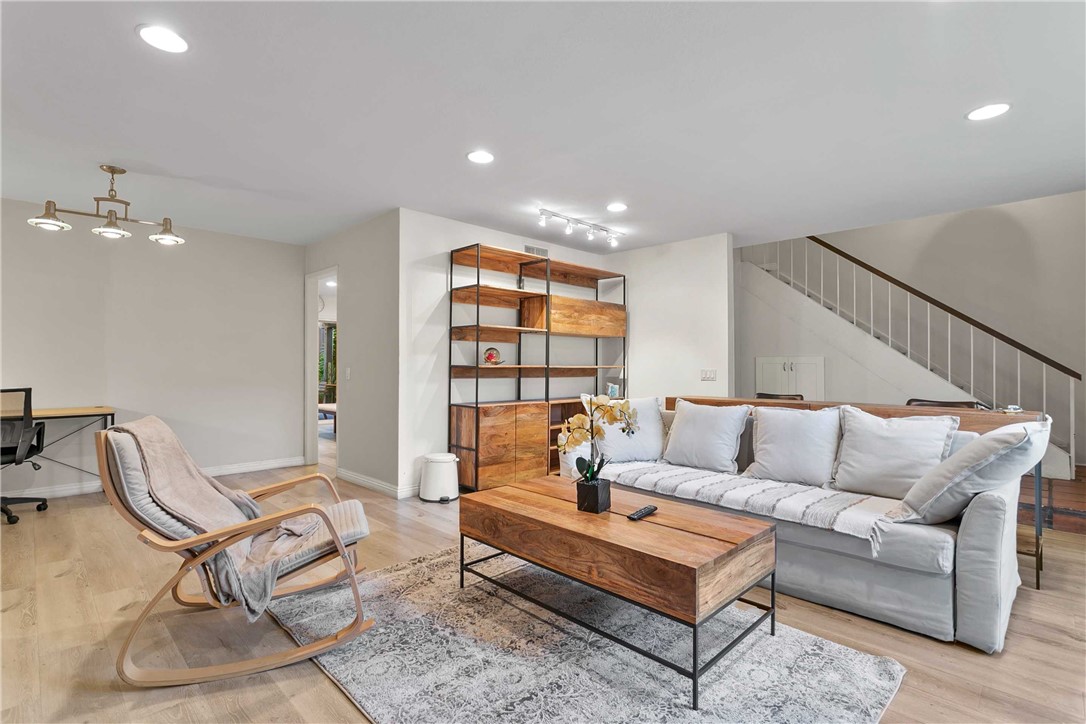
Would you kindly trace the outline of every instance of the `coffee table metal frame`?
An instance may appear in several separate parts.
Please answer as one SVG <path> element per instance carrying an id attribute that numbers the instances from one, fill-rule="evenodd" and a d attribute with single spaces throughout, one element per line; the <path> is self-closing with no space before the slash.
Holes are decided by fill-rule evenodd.
<path id="1" fill-rule="evenodd" d="M 768 618 L 770 622 L 770 635 L 775 637 L 776 619 L 776 560 L 772 572 L 767 576 L 770 580 L 770 605 L 742 598 L 766 579 L 764 577 L 718 607 L 698 623 L 691 623 L 595 585 L 570 576 L 540 563 L 528 560 L 512 552 L 483 541 L 477 541 L 492 548 L 497 548 L 498 552 L 470 561 L 465 561 L 465 540 L 469 537 L 460 534 L 460 588 L 464 588 L 464 573 L 468 572 L 494 585 L 641 655 L 669 668 L 692 681 L 692 708 L 698 711 L 699 679 Z M 474 566 L 504 555 L 508 555 L 597 590 L 688 627 L 692 632 L 692 665 L 689 669 L 659 656 L 514 588 L 496 578 L 476 570 Z M 736 602 L 741 602 L 755 607 L 763 611 L 762 615 L 734 638 L 703 665 L 699 667 L 699 629 L 724 610 Z"/>

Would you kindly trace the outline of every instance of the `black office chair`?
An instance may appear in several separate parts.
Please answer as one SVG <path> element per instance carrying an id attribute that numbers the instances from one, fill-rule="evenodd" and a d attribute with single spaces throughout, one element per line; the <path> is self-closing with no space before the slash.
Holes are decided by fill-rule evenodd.
<path id="1" fill-rule="evenodd" d="M 28 461 L 36 471 L 42 467 L 31 459 L 44 449 L 44 422 L 34 423 L 32 417 L 31 388 L 13 388 L 0 390 L 0 438 L 3 442 L 0 446 L 0 466 L 19 465 Z M 47 499 L 27 497 L 0 497 L 0 510 L 6 517 L 8 524 L 18 523 L 19 517 L 12 512 L 9 506 L 14 504 L 37 503 L 37 511 L 45 511 L 48 506 Z"/>
<path id="2" fill-rule="evenodd" d="M 802 394 L 779 394 L 758 392 L 755 397 L 758 399 L 781 400 L 801 401 L 805 400 Z"/>
<path id="3" fill-rule="evenodd" d="M 990 410 L 991 407 L 979 401 L 973 400 L 967 400 L 945 401 L 916 398 L 911 398 L 906 402 L 906 406 L 936 407 L 945 407 L 961 409 L 967 409 Z"/>

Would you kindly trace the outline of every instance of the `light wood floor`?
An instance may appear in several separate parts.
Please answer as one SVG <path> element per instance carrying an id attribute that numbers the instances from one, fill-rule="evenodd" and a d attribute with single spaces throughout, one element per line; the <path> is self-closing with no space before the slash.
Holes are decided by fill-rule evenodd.
<path id="1" fill-rule="evenodd" d="M 102 493 L 54 500 L 43 514 L 27 508 L 16 526 L 0 525 L 0 645 L 2 649 L 0 712 L 3 722 L 90 721 L 129 722 L 176 721 L 360 721 L 363 717 L 341 691 L 311 662 L 230 681 L 159 690 L 129 688 L 117 679 L 113 665 L 120 642 L 145 601 L 176 569 L 178 558 L 136 544 L 134 531 L 109 508 Z M 1005 652 L 991 657 L 960 645 L 942 643 L 868 620 L 782 595 L 779 621 L 861 650 L 894 657 L 909 670 L 884 722 L 1086 721 L 1086 537 L 1054 532 L 1046 542 L 1045 591 L 1022 586 L 1015 604 Z M 292 645 L 286 634 L 267 617 L 249 626 L 239 612 L 184 612 L 171 602 L 163 605 L 135 659 L 142 665 L 201 664 L 225 660 L 231 648 L 252 656 Z M 457 544 L 457 506 L 397 501 L 341 481 L 341 493 L 364 501 L 373 533 L 360 546 L 360 555 L 371 570 Z M 243 488 L 296 475 L 305 467 L 226 477 L 228 483 Z M 280 506 L 327 499 L 315 485 L 284 495 Z M 1022 559 L 1022 579 L 1032 580 L 1031 559 Z M 323 455 L 321 468 L 328 472 L 328 459 Z"/>

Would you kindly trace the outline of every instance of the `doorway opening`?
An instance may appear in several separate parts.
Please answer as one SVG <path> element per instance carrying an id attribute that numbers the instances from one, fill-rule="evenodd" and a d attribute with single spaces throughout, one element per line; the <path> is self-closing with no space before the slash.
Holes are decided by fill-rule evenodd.
<path id="1" fill-rule="evenodd" d="M 305 426 L 305 464 L 317 464 L 320 471 L 335 478 L 338 460 L 337 447 L 339 402 L 338 385 L 338 320 L 337 316 L 338 284 L 337 270 L 333 268 L 306 275 L 306 283 Z"/>

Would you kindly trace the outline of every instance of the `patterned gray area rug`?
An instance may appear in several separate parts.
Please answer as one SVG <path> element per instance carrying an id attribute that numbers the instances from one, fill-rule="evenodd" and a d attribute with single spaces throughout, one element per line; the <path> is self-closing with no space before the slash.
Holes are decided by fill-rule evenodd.
<path id="1" fill-rule="evenodd" d="M 906 669 L 893 659 L 866 654 L 781 624 L 779 615 L 776 637 L 769 636 L 767 621 L 701 678 L 700 711 L 691 711 L 689 679 L 469 574 L 464 591 L 458 588 L 458 550 L 453 548 L 359 577 L 367 614 L 377 624 L 354 641 L 315 660 L 370 718 L 381 724 L 479 722 L 877 722 L 899 688 Z M 481 565 L 480 570 L 534 596 L 689 669 L 691 655 L 689 628 L 537 567 L 504 556 Z M 273 602 L 270 612 L 299 643 L 308 643 L 348 624 L 352 609 L 349 587 L 345 585 Z M 731 607 L 700 629 L 702 664 L 757 615 L 754 610 Z M 477 544 L 468 549 L 471 560 L 493 550 Z"/>

